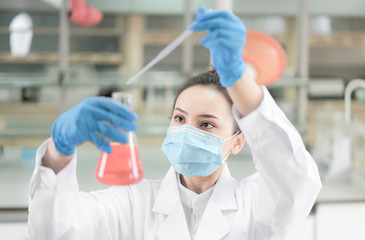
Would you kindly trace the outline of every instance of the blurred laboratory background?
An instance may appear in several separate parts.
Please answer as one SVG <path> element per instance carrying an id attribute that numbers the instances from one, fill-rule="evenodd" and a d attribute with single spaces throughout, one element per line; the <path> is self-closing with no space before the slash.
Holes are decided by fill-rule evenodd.
<path id="1" fill-rule="evenodd" d="M 248 29 L 255 33 L 259 32 L 264 39 L 271 39 L 259 48 L 265 52 L 256 54 L 254 45 L 247 50 L 247 57 L 264 55 L 257 60 L 252 60 L 252 72 L 258 79 L 269 71 L 274 72 L 266 80 L 273 82 L 267 87 L 278 104 L 301 134 L 306 146 L 319 166 L 323 187 L 309 217 L 289 238 L 293 240 L 365 239 L 365 79 L 365 0 L 334 1 L 330 0 L 237 0 L 233 1 L 205 0 L 86 0 L 87 4 L 93 6 L 89 19 L 82 16 L 77 19 L 69 14 L 75 0 L 1 0 L 0 5 L 0 239 L 29 239 L 27 228 L 28 185 L 32 174 L 37 147 L 50 136 L 50 130 L 53 122 L 58 115 L 89 96 L 109 96 L 116 91 L 130 91 L 135 95 L 134 108 L 139 116 L 137 138 L 145 177 L 151 179 L 162 179 L 170 164 L 160 150 L 170 119 L 171 108 L 176 90 L 185 79 L 197 73 L 208 70 L 210 63 L 209 52 L 197 43 L 204 33 L 195 33 L 169 55 L 136 80 L 132 86 L 126 86 L 127 80 L 155 57 L 160 51 L 177 37 L 193 19 L 196 6 L 203 5 L 215 9 L 227 4 L 243 21 Z M 93 145 L 86 143 L 78 148 L 78 178 L 81 191 L 89 191 L 108 187 L 98 182 L 94 176 L 100 153 Z M 239 180 L 255 172 L 255 167 L 252 162 L 249 147 L 245 146 L 242 152 L 228 161 L 232 175 Z M 266 56 L 270 51 L 274 51 L 274 59 Z"/>

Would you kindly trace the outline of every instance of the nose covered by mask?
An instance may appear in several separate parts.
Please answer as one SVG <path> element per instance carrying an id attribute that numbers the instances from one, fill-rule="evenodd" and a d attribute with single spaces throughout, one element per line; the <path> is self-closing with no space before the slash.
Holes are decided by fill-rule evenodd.
<path id="1" fill-rule="evenodd" d="M 232 136 L 226 139 L 188 125 L 183 125 L 181 126 L 168 128 L 166 137 L 162 146 L 162 150 L 168 159 L 175 171 L 185 176 L 207 176 L 215 171 L 218 167 L 222 165 L 222 150 L 224 142 L 236 136 L 240 131 L 236 133 Z"/>

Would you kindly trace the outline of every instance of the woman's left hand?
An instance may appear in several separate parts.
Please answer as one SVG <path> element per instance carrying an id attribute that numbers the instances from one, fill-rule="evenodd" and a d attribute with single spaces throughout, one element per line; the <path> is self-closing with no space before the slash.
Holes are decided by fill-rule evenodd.
<path id="1" fill-rule="evenodd" d="M 243 46 L 245 45 L 246 35 L 246 28 L 240 19 L 230 11 L 222 10 L 208 10 L 204 7 L 199 7 L 196 12 L 195 22 L 188 27 L 193 31 L 209 31 L 199 42 L 201 44 L 208 49 L 209 49 L 213 60 L 213 64 L 220 78 L 221 84 L 225 87 L 232 86 L 237 80 L 241 78 L 246 69 L 246 65 L 242 59 L 243 55 Z"/>

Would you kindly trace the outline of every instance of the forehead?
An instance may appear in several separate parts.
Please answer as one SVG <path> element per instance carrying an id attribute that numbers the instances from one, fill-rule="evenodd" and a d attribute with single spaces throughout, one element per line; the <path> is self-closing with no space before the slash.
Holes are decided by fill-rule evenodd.
<path id="1" fill-rule="evenodd" d="M 221 93 L 213 86 L 208 86 L 198 85 L 196 86 L 190 87 L 184 90 L 178 97 L 176 101 L 175 107 L 179 107 L 186 111 L 201 113 L 206 113 L 227 114 L 227 110 L 231 114 L 231 104 L 227 100 L 225 96 Z"/>

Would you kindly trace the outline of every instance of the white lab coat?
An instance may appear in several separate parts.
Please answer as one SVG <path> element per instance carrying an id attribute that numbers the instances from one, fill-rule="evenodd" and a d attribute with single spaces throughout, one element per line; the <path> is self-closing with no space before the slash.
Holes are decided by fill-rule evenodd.
<path id="1" fill-rule="evenodd" d="M 211 197 L 204 212 L 195 236 L 195 240 L 211 240 L 220 239 L 241 240 L 283 239 L 302 221 L 307 217 L 321 187 L 317 166 L 305 148 L 298 133 L 275 103 L 266 88 L 262 88 L 264 92 L 264 98 L 260 107 L 242 119 L 236 110 L 232 111 L 240 129 L 244 132 L 247 142 L 250 146 L 257 173 L 238 182 L 231 177 L 227 166 L 225 166 L 215 186 Z M 69 240 L 74 239 L 123 239 L 140 240 L 144 239 L 179 240 L 186 240 L 190 239 L 182 205 L 175 171 L 171 167 L 162 181 L 144 180 L 137 184 L 129 186 L 116 186 L 103 190 L 89 193 L 79 192 L 76 174 L 76 157 L 60 172 L 56 176 L 51 169 L 41 166 L 41 160 L 46 150 L 47 141 L 38 148 L 35 170 L 30 184 L 29 207 L 29 232 L 32 239 L 40 240 L 61 239 Z"/>

